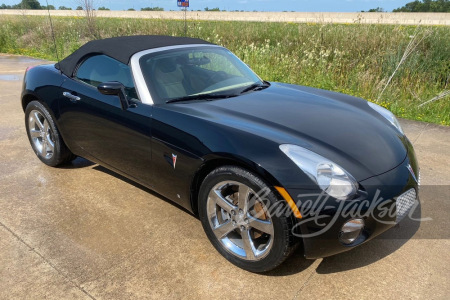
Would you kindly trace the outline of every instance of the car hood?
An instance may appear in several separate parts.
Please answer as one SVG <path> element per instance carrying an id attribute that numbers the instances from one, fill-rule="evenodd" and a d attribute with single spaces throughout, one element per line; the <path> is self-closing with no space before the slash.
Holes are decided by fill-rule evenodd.
<path id="1" fill-rule="evenodd" d="M 255 134 L 279 144 L 294 144 L 304 147 L 337 163 L 349 172 L 359 181 L 384 173 L 394 168 L 403 162 L 407 154 L 405 143 L 405 137 L 384 118 L 368 106 L 367 101 L 347 95 L 306 87 L 277 83 L 273 83 L 270 87 L 266 89 L 223 100 L 192 103 L 176 106 L 187 113 L 224 125 Z"/>

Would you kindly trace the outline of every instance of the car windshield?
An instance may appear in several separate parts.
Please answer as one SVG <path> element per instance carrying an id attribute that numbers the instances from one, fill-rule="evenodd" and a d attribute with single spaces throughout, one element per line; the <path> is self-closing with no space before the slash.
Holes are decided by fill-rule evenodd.
<path id="1" fill-rule="evenodd" d="M 222 47 L 204 46 L 190 47 L 152 53 L 142 56 L 139 61 L 142 72 L 154 102 L 159 103 L 173 102 L 193 100 L 205 100 L 227 98 L 237 95 L 250 87 L 260 86 L 264 85 L 263 81 L 244 63 L 228 50 Z"/>

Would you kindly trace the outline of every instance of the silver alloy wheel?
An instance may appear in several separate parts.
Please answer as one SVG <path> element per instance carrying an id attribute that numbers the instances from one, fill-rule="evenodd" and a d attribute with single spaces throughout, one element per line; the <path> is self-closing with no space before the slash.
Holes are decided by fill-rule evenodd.
<path id="1" fill-rule="evenodd" d="M 242 259 L 253 261 L 259 260 L 265 257 L 270 251 L 273 244 L 274 233 L 274 229 L 271 217 L 264 203 L 252 189 L 243 183 L 232 181 L 225 181 L 219 183 L 213 187 L 209 193 L 207 203 L 207 214 L 210 226 L 216 237 L 228 252 Z"/>
<path id="2" fill-rule="evenodd" d="M 55 143 L 52 130 L 48 121 L 40 111 L 36 110 L 32 110 L 29 115 L 28 124 L 30 137 L 35 148 L 41 155 L 44 159 L 51 159 L 54 153 Z"/>

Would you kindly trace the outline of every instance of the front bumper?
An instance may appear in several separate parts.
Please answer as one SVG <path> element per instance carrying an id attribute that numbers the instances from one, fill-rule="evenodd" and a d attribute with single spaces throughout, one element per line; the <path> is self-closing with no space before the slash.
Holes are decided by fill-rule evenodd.
<path id="1" fill-rule="evenodd" d="M 404 218 L 418 203 L 418 188 L 419 168 L 411 145 L 408 150 L 408 155 L 400 166 L 385 173 L 359 182 L 362 189 L 359 198 L 349 201 L 339 201 L 333 198 L 328 198 L 318 196 L 321 192 L 315 193 L 311 191 L 288 189 L 289 193 L 294 197 L 304 218 L 299 219 L 294 228 L 294 234 L 303 240 L 304 254 L 306 258 L 314 259 L 333 255 L 347 251 L 370 240 L 394 226 Z M 348 221 L 356 218 L 362 218 L 365 223 L 364 229 L 358 238 L 351 244 L 345 244 L 340 241 L 341 228 Z"/>

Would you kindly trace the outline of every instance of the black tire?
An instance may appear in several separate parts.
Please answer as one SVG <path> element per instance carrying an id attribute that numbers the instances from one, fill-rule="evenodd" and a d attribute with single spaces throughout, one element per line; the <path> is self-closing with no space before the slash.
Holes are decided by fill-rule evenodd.
<path id="1" fill-rule="evenodd" d="M 248 271 L 258 273 L 270 271 L 275 268 L 287 259 L 296 246 L 294 240 L 291 229 L 293 222 L 290 210 L 286 210 L 287 206 L 286 202 L 278 198 L 263 180 L 254 174 L 244 169 L 233 166 L 223 166 L 212 171 L 204 180 L 200 188 L 199 195 L 199 214 L 205 233 L 217 251 L 229 261 L 235 265 Z M 253 191 L 257 193 L 265 189 L 268 193 L 265 194 L 264 199 L 265 206 L 270 212 L 272 207 L 279 207 L 282 211 L 289 212 L 280 214 L 270 213 L 269 217 L 273 227 L 273 236 L 269 234 L 265 235 L 267 240 L 271 240 L 267 236 L 272 236 L 272 243 L 270 247 L 262 258 L 247 256 L 249 251 L 245 250 L 245 258 L 239 256 L 239 254 L 230 249 L 230 246 L 225 247 L 225 245 L 230 245 L 230 240 L 236 241 L 236 238 L 227 240 L 219 239 L 214 232 L 213 226 L 215 230 L 225 223 L 232 221 L 234 230 L 230 231 L 231 237 L 241 236 L 241 245 L 244 245 L 244 238 L 243 231 L 248 230 L 249 236 L 253 236 L 250 232 L 255 230 L 249 224 L 247 229 L 239 225 L 246 222 L 241 219 L 237 221 L 236 212 L 232 209 L 233 217 L 231 213 L 226 214 L 225 221 L 222 219 L 222 224 L 212 224 L 212 219 L 222 218 L 224 210 L 219 206 L 215 206 L 217 202 L 207 202 L 212 200 L 208 200 L 210 192 L 217 191 L 217 187 L 224 183 L 229 182 L 230 185 L 220 190 L 230 189 L 235 182 L 251 188 L 249 195 L 252 195 Z M 211 207 L 216 207 L 215 209 L 217 218 L 211 218 Z M 240 198 L 240 193 L 236 193 L 226 199 L 230 200 L 230 197 L 236 197 Z M 256 240 L 250 239 L 253 245 Z M 217 214 L 217 209 L 221 210 L 220 214 Z M 240 191 L 242 185 L 237 185 Z M 239 251 L 244 250 L 234 247 Z M 248 196 L 251 200 L 253 196 Z M 243 213 L 239 209 L 239 214 Z M 208 204 L 211 206 L 207 209 Z M 253 250 L 251 255 L 254 255 Z M 248 219 L 246 221 L 248 225 Z"/>
<path id="2" fill-rule="evenodd" d="M 27 106 L 25 110 L 25 125 L 29 141 L 33 150 L 39 159 L 48 166 L 55 167 L 68 163 L 76 158 L 64 143 L 52 117 L 43 104 L 37 101 L 31 101 Z M 45 123 L 46 120 L 48 126 L 45 131 L 42 127 Z M 38 135 L 40 137 L 31 137 L 32 133 Z M 39 118 L 39 122 L 35 121 Z"/>

